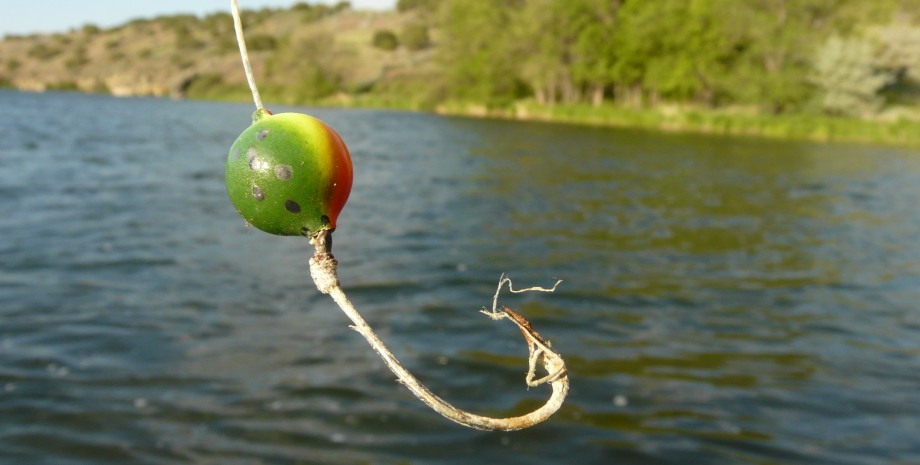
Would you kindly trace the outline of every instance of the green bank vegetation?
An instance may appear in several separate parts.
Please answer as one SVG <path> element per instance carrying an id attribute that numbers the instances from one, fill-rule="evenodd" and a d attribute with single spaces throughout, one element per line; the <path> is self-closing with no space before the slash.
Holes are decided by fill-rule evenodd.
<path id="1" fill-rule="evenodd" d="M 865 141 L 920 145 L 920 0 L 399 0 L 395 12 L 355 12 L 346 1 L 333 5 L 298 4 L 291 8 L 245 11 L 243 17 L 257 77 L 267 102 L 439 110 L 444 113 L 790 138 Z M 167 95 L 194 98 L 245 100 L 248 94 L 240 69 L 229 14 L 218 13 L 201 18 L 184 15 L 133 21 L 117 28 L 103 29 L 90 25 L 64 34 L 7 38 L 0 43 L 0 84 L 34 90 L 61 87 L 126 95 Z"/>
<path id="2" fill-rule="evenodd" d="M 860 1 L 840 0 L 491 0 L 445 0 L 426 3 L 442 32 L 439 57 L 444 69 L 443 94 L 461 114 L 471 109 L 469 102 L 477 102 L 479 113 L 570 121 L 724 133 L 836 140 L 866 140 L 916 144 L 920 141 L 918 104 L 920 100 L 920 2 L 899 0 Z"/>

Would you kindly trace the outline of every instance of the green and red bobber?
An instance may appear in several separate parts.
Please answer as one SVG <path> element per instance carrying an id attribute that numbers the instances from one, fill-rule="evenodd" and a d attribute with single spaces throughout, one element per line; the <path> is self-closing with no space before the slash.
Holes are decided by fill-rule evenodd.
<path id="1" fill-rule="evenodd" d="M 334 230 L 338 216 L 349 196 L 353 180 L 353 168 L 349 152 L 341 138 L 332 128 L 317 118 L 299 113 L 281 113 L 274 115 L 268 110 L 260 109 L 254 113 L 252 125 L 242 132 L 231 147 L 226 164 L 226 185 L 229 196 L 236 209 L 248 223 L 265 232 L 280 235 L 313 237 L 321 230 Z"/>

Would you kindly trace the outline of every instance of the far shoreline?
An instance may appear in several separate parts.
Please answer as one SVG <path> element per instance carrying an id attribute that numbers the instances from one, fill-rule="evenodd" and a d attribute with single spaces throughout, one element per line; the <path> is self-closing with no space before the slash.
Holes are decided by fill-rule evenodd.
<path id="1" fill-rule="evenodd" d="M 633 108 L 607 103 L 597 107 L 585 104 L 544 106 L 528 100 L 516 102 L 505 107 L 493 107 L 471 102 L 448 102 L 432 106 L 377 96 L 355 96 L 340 94 L 332 97 L 310 102 L 274 102 L 278 105 L 332 108 L 376 109 L 399 111 L 413 111 L 445 116 L 529 122 L 537 122 L 658 131 L 664 133 L 677 133 L 760 138 L 806 142 L 872 144 L 909 148 L 920 148 L 920 121 L 903 118 L 892 121 L 873 120 L 802 114 L 788 114 L 768 115 L 752 112 L 743 112 L 674 105 L 646 108 Z M 104 92 L 86 92 L 75 89 L 49 89 L 40 91 L 5 87 L 0 90 L 29 93 L 61 92 L 104 95 L 120 98 L 160 98 L 181 101 L 195 101 L 241 103 L 249 102 L 247 93 L 218 95 L 177 97 L 148 95 L 118 96 Z"/>

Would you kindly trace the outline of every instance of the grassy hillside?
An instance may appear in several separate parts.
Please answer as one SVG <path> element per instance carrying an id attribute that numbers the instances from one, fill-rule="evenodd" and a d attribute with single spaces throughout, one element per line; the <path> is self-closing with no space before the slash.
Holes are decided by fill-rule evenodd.
<path id="1" fill-rule="evenodd" d="M 798 18 L 799 28 L 778 27 L 754 14 L 776 19 L 774 5 L 730 0 L 702 0 L 696 17 L 687 19 L 684 2 L 610 2 L 606 0 L 399 0 L 397 12 L 356 11 L 343 2 L 335 6 L 298 4 L 291 8 L 243 11 L 243 21 L 256 78 L 265 103 L 337 105 L 431 110 L 451 114 L 649 128 L 667 130 L 804 139 L 920 145 L 920 24 L 911 23 L 918 0 L 789 0 L 789 4 L 814 17 Z M 110 93 L 117 96 L 147 96 L 244 101 L 249 100 L 230 15 L 222 12 L 203 17 L 184 15 L 135 20 L 109 30 L 89 25 L 65 33 L 7 37 L 0 41 L 0 86 L 32 91 L 55 89 Z M 841 4 L 849 8 L 810 8 L 812 4 Z M 752 9 L 744 15 L 721 4 Z M 890 20 L 891 11 L 903 12 Z"/>
<path id="2" fill-rule="evenodd" d="M 243 100 L 248 96 L 229 13 L 218 13 L 202 18 L 186 15 L 137 20 L 108 30 L 90 25 L 64 33 L 49 35 L 12 36 L 0 41 L 0 83 L 8 87 L 32 91 L 59 89 L 109 93 L 120 96 L 159 96 Z M 243 11 L 243 17 L 254 70 L 267 101 L 286 103 L 329 101 L 345 104 L 364 101 L 401 106 L 418 106 L 424 98 L 409 91 L 434 71 L 431 47 L 414 50 L 402 45 L 390 51 L 372 45 L 374 34 L 385 29 L 398 35 L 417 20 L 412 13 L 354 11 L 346 7 L 310 6 L 302 4 L 290 9 Z"/>

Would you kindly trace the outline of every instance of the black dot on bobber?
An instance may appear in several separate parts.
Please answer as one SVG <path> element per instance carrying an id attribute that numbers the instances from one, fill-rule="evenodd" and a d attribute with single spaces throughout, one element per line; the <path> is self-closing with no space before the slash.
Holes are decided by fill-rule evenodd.
<path id="1" fill-rule="evenodd" d="M 289 212 L 297 214 L 296 213 L 301 213 L 301 206 L 296 202 L 292 200 L 287 200 L 285 203 L 285 207 Z"/>

